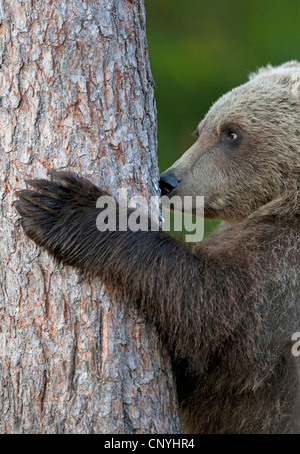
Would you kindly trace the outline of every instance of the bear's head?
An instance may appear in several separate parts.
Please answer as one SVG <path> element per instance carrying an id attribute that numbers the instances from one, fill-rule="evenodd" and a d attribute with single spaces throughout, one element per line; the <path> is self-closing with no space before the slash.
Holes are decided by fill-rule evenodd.
<path id="1" fill-rule="evenodd" d="M 293 61 L 277 67 L 267 66 L 250 75 L 249 81 L 221 97 L 211 108 L 197 128 L 197 140 L 193 146 L 161 176 L 160 184 L 163 194 L 185 196 L 205 196 L 205 217 L 237 221 L 245 218 L 260 207 L 289 192 L 298 190 L 300 178 L 300 63 Z"/>

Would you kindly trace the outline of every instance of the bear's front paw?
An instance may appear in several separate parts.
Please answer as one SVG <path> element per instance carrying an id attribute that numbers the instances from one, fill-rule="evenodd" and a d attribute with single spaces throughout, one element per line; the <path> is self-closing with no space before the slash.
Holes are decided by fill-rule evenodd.
<path id="1" fill-rule="evenodd" d="M 33 188 L 19 191 L 18 195 L 19 199 L 15 202 L 15 206 L 18 212 L 21 216 L 21 224 L 27 236 L 31 239 L 38 245 L 45 248 L 58 259 L 64 261 L 64 256 L 67 252 L 68 246 L 74 237 L 84 232 L 84 220 L 88 219 L 90 223 L 92 219 L 97 217 L 96 201 L 106 193 L 101 190 L 88 181 L 68 172 L 51 172 L 51 175 L 55 181 L 39 180 L 30 180 L 26 183 Z"/>

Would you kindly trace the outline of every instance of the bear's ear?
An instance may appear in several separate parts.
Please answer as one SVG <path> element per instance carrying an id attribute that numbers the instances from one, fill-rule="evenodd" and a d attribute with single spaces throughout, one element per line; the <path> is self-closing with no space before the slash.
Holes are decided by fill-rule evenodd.
<path id="1" fill-rule="evenodd" d="M 259 68 L 256 72 L 252 73 L 250 73 L 249 78 L 249 82 L 258 76 L 263 76 L 267 75 L 272 72 L 274 73 L 281 74 L 284 72 L 286 73 L 286 70 L 291 69 L 296 69 L 300 72 L 300 62 L 296 61 L 297 60 L 293 60 L 282 64 L 278 66 L 273 66 L 269 64 L 267 66 Z"/>
<path id="2" fill-rule="evenodd" d="M 285 63 L 277 67 L 280 68 L 296 68 L 300 69 L 300 62 L 296 60 L 292 60 L 290 61 Z"/>

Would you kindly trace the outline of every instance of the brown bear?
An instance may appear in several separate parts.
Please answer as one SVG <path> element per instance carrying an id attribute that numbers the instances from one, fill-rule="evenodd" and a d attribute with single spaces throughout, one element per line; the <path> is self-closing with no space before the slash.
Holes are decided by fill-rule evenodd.
<path id="1" fill-rule="evenodd" d="M 98 277 L 115 290 L 116 295 L 126 301 L 135 301 L 140 312 L 156 326 L 171 355 L 177 386 L 183 432 L 195 433 L 298 433 L 300 428 L 299 361 L 298 349 L 293 348 L 300 330 L 300 104 L 298 88 L 300 79 L 300 63 L 290 62 L 278 67 L 267 66 L 251 76 L 249 81 L 220 98 L 212 107 L 197 129 L 198 140 L 175 164 L 162 175 L 160 183 L 163 194 L 185 196 L 203 195 L 205 199 L 205 217 L 224 220 L 223 225 L 212 235 L 192 249 L 162 231 L 99 231 L 95 224 L 100 209 L 95 207 L 97 199 L 105 193 L 87 181 L 69 173 L 53 173 L 55 181 L 34 180 L 29 183 L 34 189 L 21 191 L 16 205 L 25 233 L 60 262 Z"/>

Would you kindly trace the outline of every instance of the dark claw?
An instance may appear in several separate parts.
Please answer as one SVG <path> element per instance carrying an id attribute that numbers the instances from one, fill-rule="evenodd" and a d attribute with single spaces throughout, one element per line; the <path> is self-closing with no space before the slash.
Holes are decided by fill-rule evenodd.
<path id="1" fill-rule="evenodd" d="M 26 234 L 39 245 L 46 247 L 54 256 L 63 236 L 66 245 L 66 239 L 70 233 L 70 218 L 74 216 L 81 220 L 92 210 L 96 210 L 96 202 L 98 198 L 106 193 L 98 188 L 87 180 L 83 179 L 76 175 L 69 172 L 49 172 L 54 181 L 41 179 L 29 180 L 25 181 L 31 189 L 26 189 L 18 191 L 18 200 L 14 201 L 14 205 L 21 217 L 20 222 Z M 94 214 L 96 218 L 97 210 Z"/>

